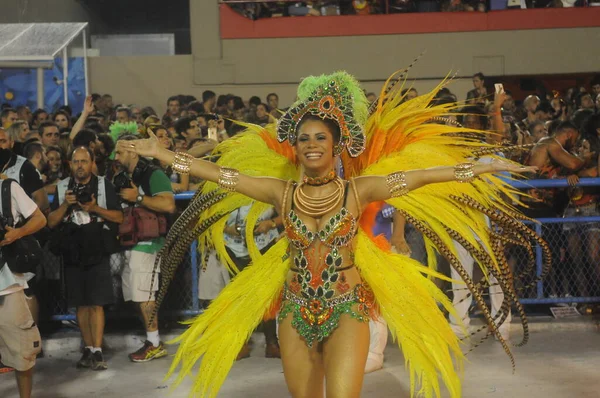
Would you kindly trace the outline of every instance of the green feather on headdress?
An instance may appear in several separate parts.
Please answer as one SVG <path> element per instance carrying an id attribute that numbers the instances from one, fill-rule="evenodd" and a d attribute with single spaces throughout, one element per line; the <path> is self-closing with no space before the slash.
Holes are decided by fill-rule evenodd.
<path id="1" fill-rule="evenodd" d="M 139 135 L 137 122 L 131 122 L 125 123 L 115 122 L 109 127 L 111 139 L 116 143 L 119 137 L 126 134 Z M 110 159 L 114 159 L 114 150 L 110 157 Z"/>

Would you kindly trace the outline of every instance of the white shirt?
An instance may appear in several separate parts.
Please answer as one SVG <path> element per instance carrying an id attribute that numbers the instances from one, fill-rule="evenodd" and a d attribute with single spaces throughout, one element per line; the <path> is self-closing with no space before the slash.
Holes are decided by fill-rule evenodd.
<path id="1" fill-rule="evenodd" d="M 13 183 L 11 187 L 11 211 L 15 224 L 24 219 L 28 218 L 36 211 L 38 207 L 32 199 L 28 197 L 24 190 L 17 183 Z M 5 280 L 11 280 L 13 283 L 7 288 L 0 291 L 0 296 L 10 294 L 28 287 L 27 283 L 34 275 L 33 273 L 17 274 L 11 272 L 6 263 L 3 263 L 0 269 L 0 281 Z"/>

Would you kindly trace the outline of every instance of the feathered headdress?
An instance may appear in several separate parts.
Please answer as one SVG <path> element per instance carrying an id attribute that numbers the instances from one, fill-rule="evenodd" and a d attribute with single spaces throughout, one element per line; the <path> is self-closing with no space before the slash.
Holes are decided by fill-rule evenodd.
<path id="1" fill-rule="evenodd" d="M 294 146 L 297 138 L 297 128 L 305 114 L 311 114 L 321 118 L 334 120 L 339 126 L 341 135 L 339 143 L 335 146 L 335 154 L 340 155 L 345 147 L 352 158 L 361 154 L 365 147 L 365 139 L 363 128 L 368 116 L 368 102 L 356 79 L 348 73 L 341 71 L 330 75 L 312 76 L 305 78 L 300 84 L 298 90 L 298 99 L 279 120 L 277 128 L 277 137 L 280 142 L 287 140 Z"/>

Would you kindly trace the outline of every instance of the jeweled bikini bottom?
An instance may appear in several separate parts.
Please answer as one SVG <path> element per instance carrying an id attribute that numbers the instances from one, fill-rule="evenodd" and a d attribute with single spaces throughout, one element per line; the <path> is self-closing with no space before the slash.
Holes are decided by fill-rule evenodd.
<path id="1" fill-rule="evenodd" d="M 283 295 L 283 304 L 278 319 L 279 324 L 292 312 L 292 325 L 306 342 L 310 348 L 315 341 L 319 342 L 330 335 L 337 328 L 341 314 L 347 314 L 361 322 L 368 322 L 370 318 L 370 310 L 373 305 L 373 293 L 361 284 L 357 284 L 351 291 L 329 299 L 323 297 L 305 298 L 294 294 L 285 284 Z"/>

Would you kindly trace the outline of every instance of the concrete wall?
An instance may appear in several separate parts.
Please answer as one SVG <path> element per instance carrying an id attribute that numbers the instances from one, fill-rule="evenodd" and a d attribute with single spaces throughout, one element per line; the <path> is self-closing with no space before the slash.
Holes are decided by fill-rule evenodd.
<path id="1" fill-rule="evenodd" d="M 218 94 L 236 94 L 247 100 L 254 95 L 260 96 L 265 101 L 267 93 L 276 92 L 280 97 L 280 105 L 285 106 L 294 101 L 297 86 L 297 82 L 286 84 L 273 84 L 269 83 L 236 85 L 227 84 L 223 85 L 193 85 L 193 67 L 192 56 L 181 55 L 168 57 L 92 57 L 89 62 L 90 70 L 91 92 L 110 93 L 117 103 L 135 104 L 144 106 L 149 105 L 162 114 L 166 108 L 166 101 L 169 96 L 177 94 L 188 94 L 201 98 L 202 91 L 209 89 L 214 91 Z M 449 88 L 461 97 L 465 96 L 467 91 L 472 88 L 471 79 L 456 79 Z M 414 87 L 421 92 L 434 88 L 440 82 L 437 78 L 414 81 Z M 379 92 L 385 80 L 377 81 L 365 82 L 362 86 L 368 91 Z"/>

